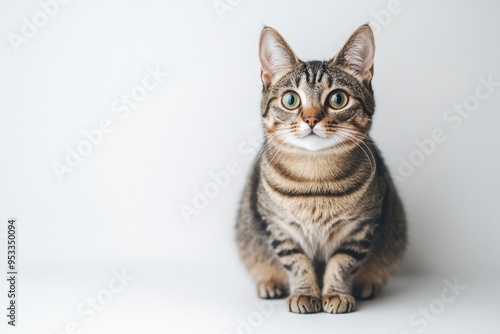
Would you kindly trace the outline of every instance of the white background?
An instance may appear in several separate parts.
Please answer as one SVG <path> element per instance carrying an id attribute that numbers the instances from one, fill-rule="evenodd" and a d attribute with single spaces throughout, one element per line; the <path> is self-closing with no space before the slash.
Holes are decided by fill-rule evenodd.
<path id="1" fill-rule="evenodd" d="M 377 31 L 374 87 L 377 106 L 372 134 L 392 171 L 397 173 L 401 158 L 408 159 L 418 148 L 414 141 L 430 138 L 434 128 L 441 128 L 447 136 L 413 173 L 397 185 L 407 210 L 411 242 L 404 268 L 376 301 L 361 303 L 358 312 L 341 316 L 321 314 L 303 317 L 286 313 L 283 301 L 278 301 L 273 313 L 246 332 L 258 333 L 343 330 L 347 332 L 418 333 L 424 328 L 411 323 L 408 317 L 440 296 L 445 280 L 457 279 L 468 288 L 432 320 L 427 321 L 426 333 L 465 333 L 497 324 L 499 290 L 495 286 L 500 268 L 497 256 L 500 252 L 498 206 L 500 198 L 498 135 L 500 86 L 455 129 L 442 118 L 448 109 L 473 96 L 481 76 L 500 83 L 499 5 L 491 1 L 459 1 L 401 0 L 397 13 L 377 24 L 376 14 L 388 9 L 388 1 L 242 1 L 220 17 L 211 1 L 72 1 L 59 7 L 58 12 L 16 51 L 9 41 L 9 33 L 20 34 L 26 17 L 29 21 L 42 9 L 37 1 L 0 1 L 0 225 L 1 261 L 5 263 L 6 219 L 16 217 L 19 224 L 19 325 L 12 333 L 62 333 L 66 324 L 75 320 L 81 333 L 137 332 L 168 333 L 237 333 L 239 322 L 257 310 L 255 288 L 239 261 L 234 242 L 234 225 L 238 201 L 251 164 L 241 150 L 251 148 L 248 138 L 260 136 L 260 71 L 257 54 L 259 31 L 267 24 L 279 30 L 302 60 L 330 59 L 354 29 L 369 20 Z M 73 149 L 85 138 L 81 131 L 98 128 L 100 121 L 110 118 L 115 128 L 60 183 L 51 165 L 55 162 L 65 163 L 68 148 Z M 89 323 L 75 311 L 78 305 L 106 288 L 114 270 L 124 270 L 135 278 Z M 196 189 L 201 190 L 211 181 L 210 173 L 223 171 L 232 160 L 239 162 L 239 173 L 188 222 L 180 213 L 181 205 L 192 205 Z M 149 66 L 169 73 L 168 77 L 122 120 L 110 105 L 141 85 Z M 6 281 L 0 281 L 1 305 L 6 305 Z M 8 328 L 2 311 L 0 329 Z"/>

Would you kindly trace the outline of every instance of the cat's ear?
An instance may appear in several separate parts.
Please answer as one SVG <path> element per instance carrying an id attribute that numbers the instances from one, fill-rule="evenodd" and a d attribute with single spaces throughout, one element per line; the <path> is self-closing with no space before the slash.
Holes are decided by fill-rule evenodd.
<path id="1" fill-rule="evenodd" d="M 259 55 L 261 66 L 261 78 L 264 85 L 269 85 L 291 70 L 300 62 L 290 47 L 282 36 L 274 29 L 270 27 L 265 27 L 262 31 L 260 36 Z"/>
<path id="2" fill-rule="evenodd" d="M 373 74 L 373 67 L 375 48 L 375 44 L 373 32 L 369 26 L 366 24 L 359 27 L 349 38 L 345 43 L 338 54 L 330 61 L 330 65 L 340 66 L 348 69 L 353 72 L 355 76 L 362 81 L 371 81 Z"/>

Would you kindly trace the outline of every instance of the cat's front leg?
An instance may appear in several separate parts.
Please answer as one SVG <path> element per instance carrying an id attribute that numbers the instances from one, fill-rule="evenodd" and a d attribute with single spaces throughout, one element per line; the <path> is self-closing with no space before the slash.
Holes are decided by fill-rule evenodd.
<path id="1" fill-rule="evenodd" d="M 322 311 L 321 304 L 321 292 L 318 285 L 316 272 L 312 262 L 300 246 L 289 234 L 285 232 L 275 224 L 268 224 L 267 229 L 270 243 L 274 251 L 280 262 L 286 270 L 290 286 L 290 295 L 287 300 L 287 305 L 290 312 L 297 313 L 316 313 Z"/>
<path id="2" fill-rule="evenodd" d="M 322 302 L 323 310 L 328 313 L 348 313 L 353 311 L 356 305 L 356 300 L 352 293 L 354 275 L 360 267 L 362 262 L 365 258 L 369 251 L 372 243 L 375 224 L 365 222 L 360 224 L 360 226 L 339 245 L 332 254 L 326 265 L 323 281 Z"/>

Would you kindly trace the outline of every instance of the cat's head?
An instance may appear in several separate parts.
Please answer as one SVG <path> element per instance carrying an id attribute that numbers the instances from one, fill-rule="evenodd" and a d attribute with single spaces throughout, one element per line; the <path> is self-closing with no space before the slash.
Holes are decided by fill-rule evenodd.
<path id="1" fill-rule="evenodd" d="M 263 84 L 262 114 L 265 134 L 268 141 L 278 145 L 293 147 L 311 151 L 319 151 L 334 147 L 346 147 L 362 140 L 366 137 L 370 129 L 375 106 L 371 84 L 375 47 L 373 33 L 368 25 L 363 25 L 352 34 L 336 56 L 328 61 L 300 61 L 284 39 L 275 29 L 268 27 L 264 28 L 260 37 L 259 57 L 261 64 L 261 77 Z"/>

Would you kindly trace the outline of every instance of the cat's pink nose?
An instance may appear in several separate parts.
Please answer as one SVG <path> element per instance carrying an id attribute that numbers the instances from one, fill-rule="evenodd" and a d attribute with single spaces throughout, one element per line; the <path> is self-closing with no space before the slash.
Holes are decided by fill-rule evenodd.
<path id="1" fill-rule="evenodd" d="M 304 118 L 304 121 L 312 128 L 319 122 L 319 118 L 311 116 L 309 117 Z"/>

